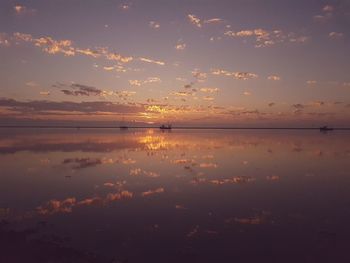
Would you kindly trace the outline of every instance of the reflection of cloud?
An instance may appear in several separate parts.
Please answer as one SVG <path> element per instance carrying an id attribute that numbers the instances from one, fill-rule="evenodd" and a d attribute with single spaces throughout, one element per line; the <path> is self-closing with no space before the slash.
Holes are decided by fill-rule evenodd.
<path id="1" fill-rule="evenodd" d="M 199 167 L 204 168 L 216 168 L 219 166 L 215 163 L 201 163 L 200 162 Z"/>
<path id="2" fill-rule="evenodd" d="M 129 174 L 132 176 L 136 176 L 140 174 L 141 174 L 142 171 L 141 168 L 132 168 L 134 169 L 130 169 Z"/>
<path id="3" fill-rule="evenodd" d="M 68 198 L 61 201 L 57 200 L 52 200 L 48 201 L 45 205 L 41 206 L 38 207 L 37 210 L 39 214 L 44 214 L 42 215 L 50 214 L 59 213 L 57 212 L 64 213 L 68 213 L 72 212 L 72 208 L 76 205 L 76 198 Z"/>
<path id="4" fill-rule="evenodd" d="M 94 158 L 96 159 L 88 158 L 67 158 L 63 160 L 62 164 L 65 165 L 70 164 L 68 165 L 73 165 L 73 169 L 81 169 L 90 167 L 94 167 L 98 165 L 104 164 L 108 164 L 113 163 L 113 161 L 112 159 Z"/>
<path id="5" fill-rule="evenodd" d="M 133 197 L 133 193 L 125 190 L 120 192 L 107 194 L 104 198 L 98 197 L 87 198 L 80 201 L 78 201 L 73 197 L 62 200 L 57 200 L 53 199 L 41 206 L 37 207 L 37 212 L 42 215 L 51 215 L 57 213 L 71 213 L 74 207 L 80 206 L 99 205 L 104 205 L 108 203 L 125 199 L 129 199 Z"/>
<path id="6" fill-rule="evenodd" d="M 196 225 L 192 230 L 191 229 L 187 235 L 188 238 L 191 238 L 197 234 L 199 230 L 199 225 Z"/>
<path id="7" fill-rule="evenodd" d="M 266 176 L 266 179 L 270 181 L 275 181 L 280 179 L 280 177 L 276 175 L 272 175 L 270 176 Z"/>
<path id="8" fill-rule="evenodd" d="M 209 183 L 220 185 L 225 184 L 240 184 L 249 183 L 255 181 L 255 179 L 249 176 L 234 176 L 236 177 L 225 179 L 218 179 L 210 180 Z"/>
<path id="9" fill-rule="evenodd" d="M 270 212 L 266 211 L 262 211 L 262 212 L 254 216 L 250 217 L 240 217 L 230 218 L 225 220 L 226 223 L 237 223 L 247 225 L 259 225 L 267 222 L 268 217 L 271 215 Z"/>
<path id="10" fill-rule="evenodd" d="M 161 187 L 153 190 L 149 190 L 141 193 L 142 196 L 147 196 L 155 194 L 162 193 L 164 192 L 164 188 Z"/>

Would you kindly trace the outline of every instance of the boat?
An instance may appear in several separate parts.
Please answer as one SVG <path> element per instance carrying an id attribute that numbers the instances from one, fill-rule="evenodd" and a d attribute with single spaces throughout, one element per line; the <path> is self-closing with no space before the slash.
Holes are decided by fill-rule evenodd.
<path id="1" fill-rule="evenodd" d="M 171 130 L 172 128 L 171 124 L 167 124 L 167 125 L 164 124 L 159 127 L 161 130 Z"/>
<path id="2" fill-rule="evenodd" d="M 319 130 L 322 132 L 331 131 L 335 129 L 331 128 L 327 127 L 329 126 L 322 126 L 324 127 L 320 127 Z"/>
<path id="3" fill-rule="evenodd" d="M 125 123 L 124 116 L 122 119 L 121 125 L 119 126 L 120 130 L 127 130 L 128 128 L 127 124 L 126 126 Z"/>

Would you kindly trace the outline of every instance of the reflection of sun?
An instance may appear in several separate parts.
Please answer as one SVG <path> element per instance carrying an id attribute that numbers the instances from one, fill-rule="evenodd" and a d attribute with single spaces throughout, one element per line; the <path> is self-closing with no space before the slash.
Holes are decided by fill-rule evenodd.
<path id="1" fill-rule="evenodd" d="M 145 145 L 147 149 L 152 150 L 168 149 L 170 145 L 170 143 L 163 137 L 165 136 L 152 136 L 148 135 L 146 136 L 140 137 L 139 142 L 140 143 Z"/>

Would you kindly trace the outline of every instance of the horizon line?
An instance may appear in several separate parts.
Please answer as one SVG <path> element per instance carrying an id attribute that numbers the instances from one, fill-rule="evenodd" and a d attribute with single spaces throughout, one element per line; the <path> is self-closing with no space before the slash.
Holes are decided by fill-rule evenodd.
<path id="1" fill-rule="evenodd" d="M 67 129 L 71 128 L 72 129 L 94 129 L 92 128 L 101 129 L 120 129 L 124 128 L 131 129 L 159 129 L 161 126 L 82 126 L 76 125 L 78 126 L 72 125 L 3 125 L 5 126 L 0 126 L 0 128 L 54 128 L 61 129 L 59 128 Z M 225 130 L 223 129 L 232 130 L 319 130 L 323 127 L 243 127 L 245 126 L 239 127 L 235 127 L 213 126 L 172 126 L 171 129 L 220 129 Z M 335 130 L 350 130 L 350 127 L 329 127 L 330 129 Z"/>

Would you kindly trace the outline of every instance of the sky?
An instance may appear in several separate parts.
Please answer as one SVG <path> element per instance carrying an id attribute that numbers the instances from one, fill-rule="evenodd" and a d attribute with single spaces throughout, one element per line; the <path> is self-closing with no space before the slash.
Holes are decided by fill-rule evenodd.
<path id="1" fill-rule="evenodd" d="M 288 0 L 177 0 L 133 0 L 129 1 L 111 0 L 76 0 L 72 1 L 44 0 L 22 1 L 0 0 L 0 124 L 57 124 L 68 123 L 106 125 L 132 124 L 136 125 L 170 123 L 177 125 L 215 126 L 310 127 L 325 125 L 350 127 L 350 1 Z"/>

